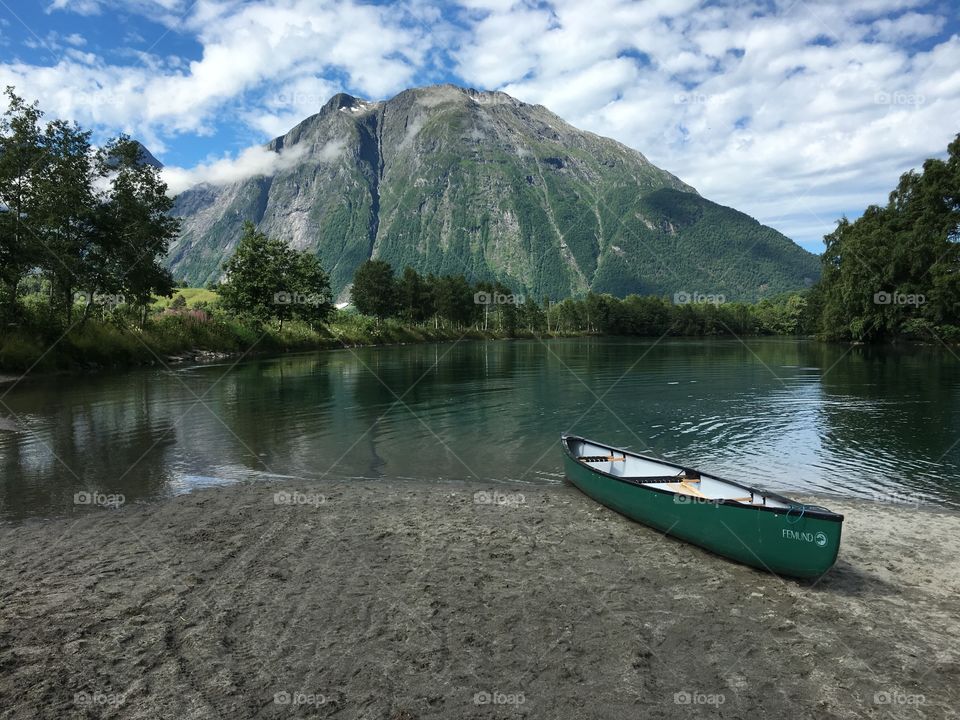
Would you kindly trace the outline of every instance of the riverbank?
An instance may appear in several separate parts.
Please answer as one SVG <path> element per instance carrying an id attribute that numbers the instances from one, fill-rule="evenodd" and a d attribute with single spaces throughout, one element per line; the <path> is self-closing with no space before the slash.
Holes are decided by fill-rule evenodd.
<path id="1" fill-rule="evenodd" d="M 160 503 L 80 514 L 71 518 L 0 525 L 0 718 L 40 717 L 423 718 L 686 718 L 695 703 L 703 715 L 831 718 L 947 716 L 960 705 L 960 624 L 956 612 L 960 567 L 950 539 L 960 531 L 960 514 L 830 500 L 831 507 L 847 514 L 839 563 L 817 583 L 781 580 L 662 536 L 599 506 L 568 485 L 545 487 L 356 482 L 215 487 Z"/>
<path id="2" fill-rule="evenodd" d="M 171 315 L 154 318 L 144 330 L 112 323 L 90 321 L 65 333 L 59 330 L 44 332 L 15 331 L 0 338 L 0 378 L 15 373 L 110 369 L 185 362 L 198 362 L 248 356 L 352 347 L 456 341 L 462 339 L 502 339 L 509 336 L 493 330 L 409 325 L 391 319 L 378 324 L 373 318 L 343 313 L 328 325 L 313 328 L 302 322 L 289 322 L 282 329 L 272 326 L 254 327 L 228 317 L 215 317 L 200 321 L 188 315 Z M 530 333 L 518 330 L 513 337 L 535 337 Z M 560 337 L 559 333 L 538 333 L 543 337 Z"/>

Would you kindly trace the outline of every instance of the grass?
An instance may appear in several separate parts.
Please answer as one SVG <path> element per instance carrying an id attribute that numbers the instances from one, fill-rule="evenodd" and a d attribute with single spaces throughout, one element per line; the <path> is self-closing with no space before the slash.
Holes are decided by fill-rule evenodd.
<path id="1" fill-rule="evenodd" d="M 195 307 L 199 304 L 203 303 L 211 307 L 215 306 L 219 299 L 215 292 L 205 288 L 176 288 L 171 297 L 156 297 L 153 303 L 152 307 L 156 309 L 165 309 L 171 306 L 172 302 L 178 295 L 182 295 L 186 301 L 187 307 Z"/>
<path id="2" fill-rule="evenodd" d="M 255 326 L 214 310 L 210 321 L 203 322 L 181 315 L 154 314 L 143 331 L 120 321 L 92 319 L 62 335 L 60 331 L 36 329 L 51 326 L 35 325 L 33 330 L 17 329 L 0 337 L 0 370 L 24 372 L 125 367 L 170 361 L 204 352 L 235 354 L 251 350 L 256 354 L 372 345 L 448 341 L 460 339 L 495 339 L 504 335 L 472 329 L 463 331 L 452 328 L 412 326 L 391 319 L 378 324 L 374 318 L 341 311 L 337 311 L 329 324 L 315 328 L 301 322 L 285 322 L 282 331 L 275 326 Z"/>

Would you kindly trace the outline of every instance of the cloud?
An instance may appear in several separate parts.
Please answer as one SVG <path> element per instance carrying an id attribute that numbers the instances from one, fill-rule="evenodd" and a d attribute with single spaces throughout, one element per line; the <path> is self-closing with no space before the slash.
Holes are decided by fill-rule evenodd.
<path id="1" fill-rule="evenodd" d="M 404 7 L 381 6 L 348 0 L 317 2 L 310 0 L 274 0 L 253 4 L 202 2 L 189 5 L 190 11 L 177 26 L 178 31 L 192 35 L 202 48 L 202 55 L 180 68 L 161 58 L 140 57 L 141 64 L 112 64 L 101 55 L 64 53 L 52 67 L 13 61 L 0 64 L 0 82 L 15 84 L 21 93 L 38 98 L 49 113 L 139 134 L 145 127 L 161 135 L 205 132 L 218 122 L 223 109 L 242 100 L 269 113 L 276 88 L 301 81 L 306 77 L 339 79 L 320 83 L 327 89 L 347 87 L 378 98 L 408 86 L 430 49 L 427 31 L 409 18 Z M 99 6 L 90 0 L 55 0 L 49 9 L 85 13 L 97 12 Z M 142 2 L 127 7 L 151 16 L 181 8 L 181 2 Z M 109 103 L 99 101 L 104 91 L 112 95 Z"/>
<path id="2" fill-rule="evenodd" d="M 222 131 L 246 125 L 250 144 L 283 133 L 341 90 L 380 100 L 412 84 L 453 79 L 484 89 L 502 89 L 525 101 L 544 104 L 575 125 L 625 142 L 716 201 L 744 210 L 814 248 L 841 213 L 858 214 L 868 202 L 884 202 L 900 173 L 943 151 L 960 127 L 960 27 L 947 6 L 923 0 L 803 0 L 644 0 L 465 0 L 445 7 L 419 0 L 375 4 L 358 0 L 269 0 L 253 3 L 219 0 L 130 0 L 123 12 L 142 15 L 196 44 L 200 50 L 190 56 L 162 57 L 149 36 L 138 50 L 104 52 L 70 36 L 33 42 L 57 46 L 58 60 L 46 65 L 17 60 L 0 61 L 0 84 L 15 84 L 22 95 L 38 98 L 50 115 L 71 118 L 104 133 L 126 132 L 141 139 L 159 156 L 182 136 L 206 137 L 217 151 L 238 139 Z M 263 170 L 263 152 L 246 151 L 235 158 L 209 161 L 191 170 L 170 169 L 175 182 L 217 181 Z M 98 0 L 51 0 L 47 12 L 90 14 L 108 7 Z M 141 26 L 120 32 L 150 34 Z"/>
<path id="3" fill-rule="evenodd" d="M 900 173 L 940 154 L 960 128 L 960 39 L 955 34 L 930 43 L 945 28 L 945 19 L 919 2 L 897 3 L 882 0 L 848 5 L 828 2 L 781 3 L 771 12 L 752 4 L 674 3 L 597 0 L 589 5 L 571 0 L 558 0 L 533 12 L 503 4 L 482 12 L 469 38 L 456 54 L 457 71 L 467 82 L 492 83 L 524 101 L 546 105 L 576 126 L 615 138 L 643 152 L 654 163 L 680 176 L 709 198 L 745 211 L 815 249 L 842 213 L 857 215 L 867 203 L 884 203 Z M 909 44 L 922 37 L 928 44 L 922 50 Z"/>
<path id="4" fill-rule="evenodd" d="M 304 145 L 295 145 L 277 153 L 262 146 L 250 147 L 235 157 L 225 157 L 199 164 L 191 169 L 176 167 L 164 167 L 161 172 L 163 180 L 167 183 L 169 194 L 175 195 L 189 188 L 201 184 L 218 185 L 227 185 L 258 176 L 270 176 L 295 166 L 304 160 L 309 148 Z M 345 140 L 334 140 L 309 153 L 311 161 L 331 163 L 343 156 L 347 146 Z"/>
<path id="5" fill-rule="evenodd" d="M 92 15 L 99 14 L 101 10 L 101 6 L 99 0 L 53 0 L 47 8 L 46 12 L 63 11 L 67 11 L 82 15 Z"/>
<path id="6" fill-rule="evenodd" d="M 187 169 L 176 167 L 164 167 L 161 173 L 163 180 L 167 183 L 169 193 L 173 196 L 197 184 L 227 185 L 258 176 L 268 176 L 292 167 L 302 160 L 307 148 L 303 146 L 295 146 L 280 152 L 271 151 L 261 146 L 247 148 L 236 157 L 226 157 Z"/>

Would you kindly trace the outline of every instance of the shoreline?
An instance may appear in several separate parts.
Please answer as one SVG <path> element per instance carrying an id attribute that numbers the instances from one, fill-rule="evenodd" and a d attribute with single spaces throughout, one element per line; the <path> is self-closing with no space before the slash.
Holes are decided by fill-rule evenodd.
<path id="1" fill-rule="evenodd" d="M 555 332 L 536 334 L 520 331 L 510 336 L 491 331 L 471 329 L 459 332 L 401 326 L 393 329 L 398 335 L 385 338 L 381 341 L 372 341 L 367 338 L 351 338 L 323 337 L 318 342 L 279 344 L 263 349 L 226 349 L 222 347 L 204 347 L 196 346 L 179 348 L 174 352 L 142 352 L 140 358 L 112 364 L 99 363 L 93 360 L 75 360 L 65 367 L 31 369 L 21 372 L 0 366 L 0 387 L 30 379 L 62 375 L 88 375 L 169 366 L 181 367 L 188 364 L 200 365 L 228 360 L 279 357 L 286 355 L 349 349 L 473 341 L 555 339 L 582 337 L 597 337 L 596 333 L 565 333 Z M 0 337 L 0 348 L 4 338 Z"/>
<path id="2" fill-rule="evenodd" d="M 0 366 L 0 388 L 32 379 L 63 375 L 70 376 L 98 375 L 102 373 L 116 373 L 153 367 L 201 365 L 239 359 L 266 359 L 288 355 L 361 348 L 393 347 L 412 345 L 475 341 L 548 340 L 580 338 L 592 338 L 650 340 L 655 336 L 631 335 L 609 335 L 593 332 L 554 332 L 535 334 L 524 330 L 510 336 L 488 331 L 471 329 L 460 335 L 456 333 L 432 336 L 392 338 L 379 342 L 362 340 L 346 341 L 329 338 L 315 344 L 279 346 L 263 350 L 229 350 L 199 347 L 181 349 L 174 354 L 160 355 L 160 360 L 152 356 L 145 356 L 142 360 L 113 364 L 102 364 L 88 361 L 76 362 L 66 367 L 33 369 L 20 373 Z M 885 343 L 843 342 L 806 335 L 780 335 L 758 334 L 743 337 L 750 340 L 788 340 L 855 347 L 867 349 L 883 347 L 913 350 L 941 349 L 942 344 L 911 340 L 890 341 Z M 670 336 L 671 340 L 705 341 L 734 339 L 726 335 L 706 336 L 697 335 L 683 336 Z M 424 329 L 403 327 L 402 332 L 413 333 Z"/>
<path id="3" fill-rule="evenodd" d="M 0 696 L 6 698 L 0 718 L 86 716 L 113 718 L 186 717 L 486 718 L 491 717 L 574 718 L 688 717 L 695 703 L 723 716 L 856 717 L 945 716 L 960 703 L 960 621 L 955 614 L 960 565 L 946 539 L 960 531 L 960 513 L 943 508 L 912 509 L 830 498 L 831 508 L 847 516 L 838 564 L 816 583 L 788 580 L 747 568 L 651 530 L 598 505 L 569 485 L 388 482 L 271 482 L 206 488 L 158 502 L 61 518 L 0 524 Z"/>

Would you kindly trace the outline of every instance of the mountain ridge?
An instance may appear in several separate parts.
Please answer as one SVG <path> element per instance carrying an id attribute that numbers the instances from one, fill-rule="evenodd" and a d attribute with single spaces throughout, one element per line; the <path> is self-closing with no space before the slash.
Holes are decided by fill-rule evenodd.
<path id="1" fill-rule="evenodd" d="M 404 90 L 388 100 L 368 101 L 343 92 L 333 96 L 315 113 L 265 145 L 271 151 L 295 158 L 271 175 L 250 178 L 225 186 L 198 185 L 177 196 L 173 213 L 184 217 L 181 235 L 171 248 L 169 263 L 176 276 L 198 285 L 217 279 L 246 219 L 300 249 L 316 251 L 330 274 L 334 290 L 343 298 L 358 263 L 373 257 L 439 274 L 463 273 L 473 280 L 498 280 L 523 293 L 557 298 L 592 291 L 669 294 L 692 289 L 725 294 L 731 299 L 754 299 L 805 286 L 818 275 L 818 260 L 778 232 L 733 209 L 712 203 L 677 177 L 651 163 L 643 154 L 609 138 L 579 130 L 543 106 L 524 103 L 503 92 L 440 85 Z"/>

